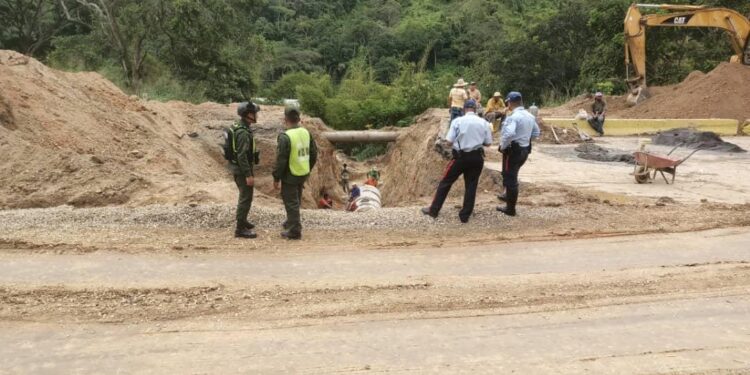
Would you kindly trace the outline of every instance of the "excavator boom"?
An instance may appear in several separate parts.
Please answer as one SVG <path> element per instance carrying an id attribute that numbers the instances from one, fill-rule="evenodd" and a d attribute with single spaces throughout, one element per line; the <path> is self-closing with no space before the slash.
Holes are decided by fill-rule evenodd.
<path id="1" fill-rule="evenodd" d="M 750 65 L 750 21 L 739 13 L 731 9 L 719 8 L 706 8 L 702 6 L 659 4 L 632 4 L 629 9 L 624 20 L 626 70 L 628 74 L 631 67 L 635 75 L 626 77 L 631 90 L 628 101 L 632 106 L 649 97 L 646 82 L 646 27 L 700 27 L 719 28 L 725 30 L 730 37 L 732 47 L 735 53 L 730 61 Z M 640 8 L 651 9 L 662 9 L 676 12 L 664 14 L 656 14 L 642 15 Z"/>

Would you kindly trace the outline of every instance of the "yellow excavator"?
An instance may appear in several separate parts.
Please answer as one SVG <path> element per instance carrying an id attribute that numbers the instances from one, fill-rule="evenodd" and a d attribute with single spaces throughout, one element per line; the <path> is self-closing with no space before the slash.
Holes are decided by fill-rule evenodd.
<path id="1" fill-rule="evenodd" d="M 750 65 L 750 20 L 734 10 L 723 8 L 707 8 L 703 6 L 660 4 L 631 4 L 624 21 L 625 45 L 625 57 L 627 81 L 631 91 L 627 99 L 629 105 L 635 105 L 647 99 L 650 95 L 646 83 L 646 27 L 698 27 L 719 28 L 725 30 L 730 37 L 732 47 L 735 53 L 731 58 L 731 62 Z M 643 15 L 640 9 L 658 9 L 672 11 L 672 13 L 653 14 Z M 634 74 L 630 77 L 630 68 Z"/>

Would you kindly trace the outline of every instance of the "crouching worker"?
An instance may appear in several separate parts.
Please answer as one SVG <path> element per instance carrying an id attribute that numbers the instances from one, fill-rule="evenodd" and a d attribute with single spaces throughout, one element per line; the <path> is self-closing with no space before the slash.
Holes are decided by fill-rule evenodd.
<path id="1" fill-rule="evenodd" d="M 604 123 L 606 115 L 607 105 L 603 97 L 603 93 L 598 92 L 595 94 L 595 98 L 591 108 L 592 114 L 587 117 L 588 123 L 600 136 L 604 136 Z"/>
<path id="2" fill-rule="evenodd" d="M 436 219 L 454 182 L 463 174 L 465 186 L 463 205 L 459 213 L 459 218 L 462 223 L 467 223 L 474 209 L 476 192 L 480 176 L 482 172 L 484 163 L 484 146 L 492 145 L 492 137 L 489 123 L 475 114 L 476 104 L 473 99 L 468 99 L 464 105 L 465 115 L 452 121 L 446 137 L 447 142 L 451 145 L 453 157 L 446 168 L 444 175 L 439 184 L 432 203 L 430 207 L 421 208 L 421 212 Z"/>
<path id="3" fill-rule="evenodd" d="M 284 119 L 286 130 L 277 137 L 277 157 L 275 167 L 272 174 L 274 179 L 274 188 L 281 191 L 281 195 L 285 208 L 287 217 L 281 237 L 292 240 L 299 240 L 302 236 L 302 228 L 300 216 L 300 209 L 303 186 L 316 162 L 317 156 L 317 147 L 308 130 L 300 126 L 300 111 L 296 108 L 286 108 Z"/>
<path id="4" fill-rule="evenodd" d="M 318 204 L 318 208 L 321 209 L 333 209 L 333 201 L 331 197 L 330 197 L 328 193 L 323 193 L 322 197 L 319 199 Z"/>

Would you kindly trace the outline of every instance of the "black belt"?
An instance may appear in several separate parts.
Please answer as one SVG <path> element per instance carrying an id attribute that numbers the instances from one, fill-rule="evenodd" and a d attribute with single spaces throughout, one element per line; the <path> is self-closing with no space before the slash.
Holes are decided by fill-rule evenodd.
<path id="1" fill-rule="evenodd" d="M 531 153 L 531 141 L 528 146 L 523 146 L 522 148 L 518 142 L 514 141 L 510 143 L 512 144 L 508 147 L 508 150 L 512 152 L 514 151 L 518 152 L 524 150 L 529 152 L 527 153 Z"/>
<path id="2" fill-rule="evenodd" d="M 454 149 L 452 150 L 452 154 L 454 159 L 459 159 L 465 157 L 473 156 L 477 156 L 478 155 L 483 157 L 484 155 L 484 149 L 480 147 L 480 148 L 470 151 L 458 151 Z"/>

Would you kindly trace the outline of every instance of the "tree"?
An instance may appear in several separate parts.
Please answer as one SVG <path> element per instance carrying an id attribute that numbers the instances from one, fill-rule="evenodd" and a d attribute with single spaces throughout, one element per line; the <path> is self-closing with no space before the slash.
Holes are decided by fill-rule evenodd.
<path id="1" fill-rule="evenodd" d="M 72 22 L 85 23 L 93 29 L 98 28 L 114 49 L 127 79 L 129 86 L 137 93 L 139 92 L 143 73 L 143 65 L 148 53 L 147 45 L 152 39 L 156 38 L 155 31 L 161 20 L 157 17 L 161 0 L 146 0 L 142 1 L 130 0 L 75 0 L 79 7 L 75 8 L 69 7 L 65 0 L 58 0 L 66 19 Z"/>
<path id="2" fill-rule="evenodd" d="M 57 3 L 46 0 L 0 0 L 0 22 L 4 29 L 0 35 L 0 43 L 6 48 L 13 49 L 30 56 L 45 55 L 50 46 L 51 40 L 71 25 L 71 21 L 60 14 Z M 77 4 L 71 5 L 74 9 Z"/>

